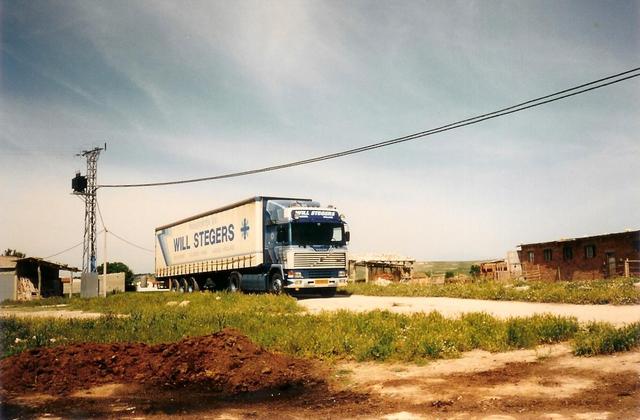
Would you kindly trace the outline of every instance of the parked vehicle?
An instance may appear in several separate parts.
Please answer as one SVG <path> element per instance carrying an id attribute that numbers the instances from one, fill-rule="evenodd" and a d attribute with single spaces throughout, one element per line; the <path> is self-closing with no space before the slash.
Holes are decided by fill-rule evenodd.
<path id="1" fill-rule="evenodd" d="M 184 291 L 207 290 L 236 290 L 267 291 L 278 294 L 284 291 L 306 291 L 313 290 L 327 296 L 334 295 L 339 284 L 347 283 L 347 246 L 350 236 L 345 218 L 332 206 L 322 207 L 316 202 L 309 199 L 268 197 L 258 196 L 156 228 L 155 271 L 156 277 L 164 280 L 167 288 Z"/>

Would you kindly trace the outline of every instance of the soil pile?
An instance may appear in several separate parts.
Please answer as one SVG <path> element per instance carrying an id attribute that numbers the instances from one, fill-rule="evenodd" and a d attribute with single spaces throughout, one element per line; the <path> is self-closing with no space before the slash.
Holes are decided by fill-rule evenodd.
<path id="1" fill-rule="evenodd" d="M 0 383 L 5 392 L 20 394 L 31 392 L 66 395 L 76 390 L 109 383 L 132 383 L 170 388 L 193 387 L 223 394 L 234 394 L 315 384 L 320 381 L 306 361 L 268 352 L 237 331 L 229 328 L 208 336 L 188 338 L 176 343 L 149 345 L 141 343 L 121 343 L 107 344 L 85 343 L 30 350 L 0 361 Z"/>

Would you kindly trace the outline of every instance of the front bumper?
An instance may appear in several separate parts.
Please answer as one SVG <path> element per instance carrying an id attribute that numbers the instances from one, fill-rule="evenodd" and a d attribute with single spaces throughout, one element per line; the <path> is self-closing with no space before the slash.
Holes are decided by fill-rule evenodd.
<path id="1" fill-rule="evenodd" d="M 346 285 L 347 281 L 346 277 L 337 277 L 333 278 L 306 278 L 298 279 L 300 278 L 285 279 L 285 288 L 297 290 L 301 289 L 324 288 L 331 287 L 336 288 L 341 285 Z"/>

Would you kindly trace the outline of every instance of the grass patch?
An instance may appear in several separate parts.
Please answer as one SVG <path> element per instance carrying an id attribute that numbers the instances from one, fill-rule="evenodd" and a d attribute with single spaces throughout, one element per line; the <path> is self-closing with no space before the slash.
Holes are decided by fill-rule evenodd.
<path id="1" fill-rule="evenodd" d="M 640 346 L 640 321 L 620 328 L 616 328 L 609 324 L 603 323 L 591 323 L 576 335 L 574 345 L 574 354 L 584 356 L 591 356 L 603 354 L 610 354 L 622 351 L 627 351 Z"/>
<path id="2" fill-rule="evenodd" d="M 449 283 L 441 285 L 425 285 L 398 283 L 383 286 L 361 283 L 351 283 L 341 290 L 346 293 L 353 294 L 378 296 L 447 297 L 492 300 L 502 300 L 555 303 L 590 304 L 606 304 L 627 305 L 640 303 L 640 289 L 634 286 L 634 279 L 626 278 L 618 278 L 611 280 L 581 281 L 563 282 L 548 282 L 508 283 L 489 281 L 483 281 L 472 283 Z"/>
<path id="3" fill-rule="evenodd" d="M 225 327 L 236 327 L 258 343 L 270 349 L 304 357 L 345 358 L 362 361 L 373 360 L 418 361 L 456 356 L 461 352 L 478 348 L 493 351 L 532 347 L 542 343 L 552 343 L 568 339 L 579 329 L 576 319 L 549 316 L 538 316 L 500 320 L 485 314 L 467 314 L 458 319 L 448 319 L 435 312 L 427 314 L 394 314 L 387 311 L 375 311 L 364 313 L 342 312 L 329 312 L 313 315 L 302 312 L 295 299 L 285 296 L 234 294 L 219 293 L 179 294 L 172 293 L 136 294 L 131 293 L 87 300 L 75 299 L 64 309 L 78 309 L 105 312 L 106 316 L 96 319 L 23 319 L 11 318 L 0 320 L 0 342 L 4 356 L 31 348 L 74 342 L 112 342 L 135 341 L 152 343 L 176 341 L 184 337 L 209 334 Z M 184 307 L 166 305 L 171 301 L 178 302 L 188 299 L 191 303 Z M 116 317 L 117 313 L 129 314 L 129 317 Z"/>
<path id="4" fill-rule="evenodd" d="M 143 342 L 147 343 L 172 342 L 188 336 L 206 335 L 226 327 L 237 328 L 257 343 L 271 350 L 298 356 L 326 359 L 347 359 L 361 361 L 391 361 L 420 363 L 433 359 L 457 357 L 461 352 L 472 350 L 504 351 L 566 341 L 575 338 L 575 353 L 583 355 L 626 350 L 639 344 L 640 324 L 618 330 L 607 324 L 592 324 L 582 328 L 574 318 L 545 315 L 501 320 L 484 313 L 470 313 L 455 319 L 446 318 L 438 313 L 395 314 L 387 311 L 360 313 L 341 311 L 314 315 L 303 312 L 294 299 L 288 296 L 211 293 L 181 294 L 173 293 L 139 294 L 129 293 L 87 300 L 73 299 L 66 308 L 105 312 L 106 316 L 96 319 L 28 319 L 8 318 L 0 319 L 0 347 L 3 357 L 33 348 L 76 342 Z M 171 301 L 178 302 L 190 300 L 189 306 L 167 305 Z M 117 317 L 118 312 L 130 317 Z"/>
<path id="5" fill-rule="evenodd" d="M 421 272 L 427 274 L 451 272 L 455 274 L 463 274 L 468 275 L 472 265 L 478 265 L 483 261 L 418 261 L 413 264 L 414 272 Z"/>

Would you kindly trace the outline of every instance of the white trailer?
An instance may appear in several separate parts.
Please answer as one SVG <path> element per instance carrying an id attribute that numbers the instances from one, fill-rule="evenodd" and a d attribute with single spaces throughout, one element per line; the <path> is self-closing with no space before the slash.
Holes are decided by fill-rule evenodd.
<path id="1" fill-rule="evenodd" d="M 192 291 L 197 290 L 244 290 L 280 292 L 284 290 L 314 290 L 325 295 L 334 295 L 338 285 L 347 282 L 347 243 L 349 239 L 348 227 L 343 216 L 333 207 L 324 208 L 310 199 L 267 197 L 258 196 L 156 228 L 155 273 L 157 278 L 165 280 L 166 287 L 176 290 Z"/>

